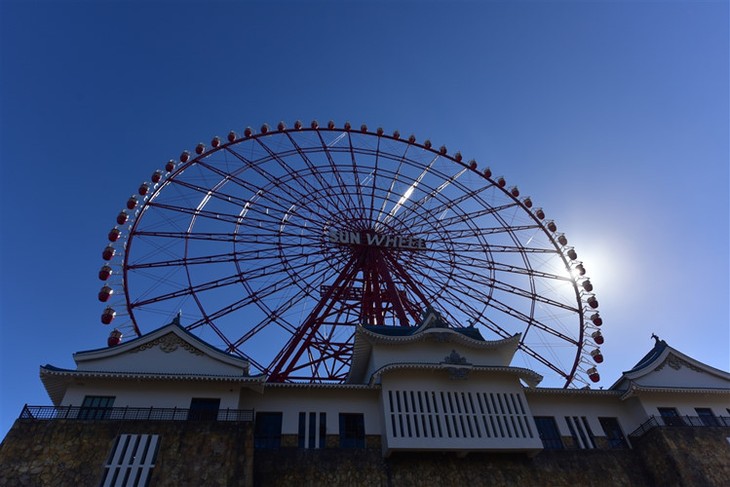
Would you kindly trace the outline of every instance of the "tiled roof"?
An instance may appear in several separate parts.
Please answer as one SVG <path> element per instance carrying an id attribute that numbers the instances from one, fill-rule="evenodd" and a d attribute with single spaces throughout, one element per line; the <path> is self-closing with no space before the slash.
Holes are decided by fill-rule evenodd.
<path id="1" fill-rule="evenodd" d="M 412 336 L 420 330 L 420 327 L 403 327 L 379 325 L 371 326 L 363 326 L 363 328 L 373 333 L 385 336 L 398 337 Z M 485 341 L 485 340 L 478 329 L 473 327 L 465 328 L 456 328 L 448 327 L 448 329 L 474 340 Z"/>
<path id="2" fill-rule="evenodd" d="M 651 350 L 631 369 L 624 373 L 629 373 L 643 368 L 645 367 L 657 359 L 668 346 L 668 344 L 663 340 L 659 340 L 657 336 L 655 345 L 652 350 Z"/>

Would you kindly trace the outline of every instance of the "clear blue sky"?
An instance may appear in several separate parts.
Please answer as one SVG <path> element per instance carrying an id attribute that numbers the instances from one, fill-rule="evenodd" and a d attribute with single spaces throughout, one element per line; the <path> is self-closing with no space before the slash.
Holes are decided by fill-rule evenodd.
<path id="1" fill-rule="evenodd" d="M 652 347 L 651 332 L 689 355 L 724 370 L 730 369 L 729 265 L 729 18 L 727 2 L 308 2 L 306 6 L 285 2 L 66 2 L 0 2 L 0 436 L 4 436 L 24 404 L 51 404 L 38 378 L 39 364 L 73 367 L 72 352 L 104 346 L 108 330 L 99 323 L 98 270 L 107 233 L 129 195 L 170 157 L 232 129 L 295 119 L 361 123 L 432 139 L 490 166 L 546 210 L 575 245 L 595 285 L 605 323 L 601 385 L 608 386 Z"/>

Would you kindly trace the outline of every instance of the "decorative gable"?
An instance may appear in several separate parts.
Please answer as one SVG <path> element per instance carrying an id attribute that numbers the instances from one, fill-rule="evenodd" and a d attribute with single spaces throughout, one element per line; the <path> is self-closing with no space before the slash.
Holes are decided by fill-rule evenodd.
<path id="1" fill-rule="evenodd" d="M 227 354 L 209 345 L 189 333 L 174 322 L 168 325 L 136 339 L 113 347 L 76 353 L 74 357 L 78 371 L 96 371 L 130 373 L 187 374 L 221 376 L 244 376 L 248 374 L 248 362 L 244 359 Z"/>
<path id="2" fill-rule="evenodd" d="M 702 363 L 688 356 L 669 346 L 665 341 L 655 337 L 656 341 L 654 348 L 632 369 L 623 373 L 621 378 L 610 388 L 616 390 L 627 390 L 631 388 L 696 389 L 730 390 L 730 374 Z"/>

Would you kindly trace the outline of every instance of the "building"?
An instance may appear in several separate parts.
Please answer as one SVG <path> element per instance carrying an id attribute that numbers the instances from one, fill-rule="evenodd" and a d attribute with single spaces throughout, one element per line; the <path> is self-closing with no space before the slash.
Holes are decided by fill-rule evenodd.
<path id="1" fill-rule="evenodd" d="M 440 485 L 727 485 L 730 480 L 730 373 L 707 366 L 656 338 L 654 347 L 607 390 L 540 388 L 541 375 L 511 364 L 520 336 L 496 341 L 485 340 L 476 328 L 449 328 L 436 312 L 428 311 L 417 328 L 357 327 L 350 376 L 345 384 L 269 383 L 264 376 L 250 375 L 246 361 L 216 349 L 183 329 L 177 321 L 140 337 L 118 345 L 74 354 L 75 371 L 44 365 L 39 372 L 53 406 L 26 406 L 0 447 L 0 485 Z"/>

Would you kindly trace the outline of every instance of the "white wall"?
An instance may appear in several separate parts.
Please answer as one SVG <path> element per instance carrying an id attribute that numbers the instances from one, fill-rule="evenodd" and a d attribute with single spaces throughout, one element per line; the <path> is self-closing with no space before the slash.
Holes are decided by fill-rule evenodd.
<path id="1" fill-rule="evenodd" d="M 555 417 L 561 436 L 572 436 L 564 417 L 586 417 L 592 432 L 597 437 L 606 437 L 598 417 L 616 417 L 626 437 L 632 432 L 645 420 L 645 416 L 633 408 L 627 407 L 626 403 L 620 400 L 619 396 L 581 394 L 581 392 L 552 393 L 531 392 L 527 391 L 526 396 L 534 416 L 542 416 Z"/>
<path id="2" fill-rule="evenodd" d="M 654 415 L 659 416 L 658 407 L 671 407 L 676 408 L 681 416 L 697 416 L 696 408 L 710 408 L 716 416 L 730 416 L 728 409 L 730 406 L 730 394 L 705 394 L 695 393 L 679 394 L 652 392 L 639 392 L 638 399 L 641 403 L 648 416 Z"/>
<path id="3" fill-rule="evenodd" d="M 298 418 L 300 412 L 325 412 L 327 416 L 327 434 L 339 434 L 339 413 L 364 413 L 365 435 L 377 435 L 381 434 L 382 415 L 379 403 L 380 390 L 376 389 L 332 389 L 296 387 L 266 387 L 264 394 L 249 390 L 241 390 L 238 406 L 241 409 L 253 409 L 257 412 L 282 412 L 282 434 L 289 435 L 298 434 Z"/>
<path id="4" fill-rule="evenodd" d="M 125 380 L 112 382 L 108 379 L 87 379 L 82 383 L 72 384 L 68 389 L 61 403 L 62 406 L 81 406 L 86 395 L 100 396 L 115 396 L 114 407 L 167 408 L 176 408 L 186 409 L 190 407 L 191 398 L 221 398 L 220 409 L 237 409 L 240 384 L 225 384 L 214 382 L 170 381 L 166 382 Z"/>

